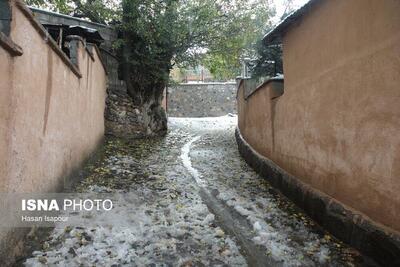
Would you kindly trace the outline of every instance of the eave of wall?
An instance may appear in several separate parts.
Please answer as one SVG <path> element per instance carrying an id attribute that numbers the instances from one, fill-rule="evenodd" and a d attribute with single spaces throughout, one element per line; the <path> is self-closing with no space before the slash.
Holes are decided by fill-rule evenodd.
<path id="1" fill-rule="evenodd" d="M 52 49 L 61 59 L 71 70 L 78 78 L 82 78 L 82 75 L 78 67 L 70 61 L 70 60 L 58 46 L 54 40 L 50 37 L 48 33 L 44 28 L 34 17 L 32 13 L 28 7 L 21 0 L 17 0 L 15 1 L 16 5 L 26 17 L 39 34 L 45 39 L 47 43 Z"/>
<path id="2" fill-rule="evenodd" d="M 79 69 L 79 67 L 72 62 L 59 47 L 55 41 L 51 38 L 45 28 L 38 22 L 30 9 L 20 0 L 15 0 L 16 5 L 26 17 L 35 29 L 44 39 L 47 43 L 52 49 L 71 70 L 78 78 L 82 78 L 82 75 Z M 11 49 L 11 53 L 13 53 L 17 55 L 22 54 L 22 49 L 20 52 L 17 45 L 12 46 L 13 42 L 6 42 L 7 40 L 11 41 L 10 37 L 6 39 L 0 36 L 0 44 L 7 50 Z M 100 51 L 96 45 L 92 45 L 97 54 L 97 56 L 103 67 L 106 75 L 108 74 L 106 68 L 105 64 L 102 59 Z M 89 50 L 86 44 L 82 41 L 86 51 L 94 63 L 95 58 L 92 51 Z M 105 25 L 94 23 L 97 25 L 106 27 Z M 58 15 L 63 16 L 62 13 Z"/>
<path id="3" fill-rule="evenodd" d="M 33 7 L 29 7 L 29 9 L 37 13 L 47 14 L 55 17 L 59 17 L 74 20 L 78 22 L 78 23 L 81 22 L 86 24 L 90 24 L 98 27 L 107 28 L 111 29 L 111 27 L 107 25 L 93 22 L 78 18 L 62 14 L 50 11 L 45 10 L 38 8 Z"/>

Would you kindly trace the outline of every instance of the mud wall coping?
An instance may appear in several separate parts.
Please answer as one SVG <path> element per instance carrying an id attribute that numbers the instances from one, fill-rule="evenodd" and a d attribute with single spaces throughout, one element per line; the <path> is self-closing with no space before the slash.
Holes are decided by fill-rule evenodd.
<path id="1" fill-rule="evenodd" d="M 13 56 L 21 56 L 23 53 L 23 51 L 21 47 L 16 44 L 7 36 L 4 33 L 0 32 L 0 46 L 2 47 L 7 51 Z"/>
<path id="2" fill-rule="evenodd" d="M 212 82 L 210 83 L 184 83 L 172 84 L 168 85 L 168 87 L 185 86 L 191 87 L 196 86 L 202 86 L 219 85 L 232 85 L 237 83 L 235 82 L 218 82 L 212 83 Z"/>
<path id="3" fill-rule="evenodd" d="M 236 98 L 238 98 L 238 93 L 242 85 L 244 87 L 245 91 L 245 95 L 244 99 L 246 100 L 255 94 L 258 90 L 262 89 L 266 89 L 268 84 L 272 83 L 276 83 L 281 84 L 278 86 L 283 88 L 284 78 L 283 76 L 276 76 L 278 77 L 274 77 L 270 78 L 258 85 L 257 84 L 257 80 L 256 80 L 252 78 L 238 78 L 237 89 L 237 93 Z"/>
<path id="4" fill-rule="evenodd" d="M 94 63 L 95 59 L 95 56 L 94 58 L 93 50 L 95 50 L 97 54 L 97 56 L 104 70 L 106 75 L 108 75 L 108 73 L 107 68 L 102 56 L 101 57 L 101 52 L 98 46 L 94 44 L 86 44 L 85 49 L 86 47 L 86 50 L 92 59 Z"/>

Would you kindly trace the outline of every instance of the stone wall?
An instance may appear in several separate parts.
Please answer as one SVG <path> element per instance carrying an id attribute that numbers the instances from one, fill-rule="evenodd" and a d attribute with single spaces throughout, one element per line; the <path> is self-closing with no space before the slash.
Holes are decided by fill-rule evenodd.
<path id="1" fill-rule="evenodd" d="M 106 73 L 97 47 L 88 48 L 79 38 L 72 41 L 76 57 L 74 63 L 61 51 L 53 40 L 48 38 L 47 32 L 33 16 L 22 1 L 11 1 L 12 21 L 9 37 L 3 35 L 0 39 L 0 185 L 0 192 L 54 192 L 63 188 L 67 177 L 85 161 L 104 139 L 104 115 L 106 91 Z M 3 228 L 0 232 L 0 261 L 4 267 L 14 258 L 9 249 L 15 247 L 19 240 L 15 235 L 10 236 L 9 231 Z M 16 234 L 21 235 L 25 232 L 19 228 Z"/>
<path id="2" fill-rule="evenodd" d="M 134 105 L 126 91 L 122 90 L 108 90 L 108 96 L 106 102 L 105 123 L 106 129 L 106 133 L 115 136 L 121 136 L 131 138 L 138 138 L 143 136 L 144 129 L 142 123 L 143 116 L 142 116 L 140 107 Z"/>
<path id="3" fill-rule="evenodd" d="M 201 84 L 181 84 L 167 88 L 167 112 L 169 117 L 207 117 L 222 116 L 231 113 L 236 113 L 236 83 L 205 83 Z"/>

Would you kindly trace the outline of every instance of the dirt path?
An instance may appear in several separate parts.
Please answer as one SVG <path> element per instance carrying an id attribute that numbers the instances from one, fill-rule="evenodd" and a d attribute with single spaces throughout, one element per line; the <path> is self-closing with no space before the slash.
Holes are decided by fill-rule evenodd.
<path id="1" fill-rule="evenodd" d="M 235 117 L 226 116 L 217 118 L 189 119 L 170 118 L 170 133 L 164 138 L 153 140 L 134 140 L 108 139 L 98 160 L 86 166 L 82 173 L 83 180 L 74 188 L 78 193 L 88 191 L 125 194 L 129 201 L 119 205 L 110 217 L 115 221 L 114 226 L 57 227 L 48 235 L 31 242 L 33 247 L 40 245 L 23 263 L 27 266 L 130 266 L 353 266 L 365 263 L 357 251 L 346 246 L 324 232 L 248 167 L 238 154 L 234 138 Z M 126 221 L 124 226 L 119 224 L 122 220 Z"/>

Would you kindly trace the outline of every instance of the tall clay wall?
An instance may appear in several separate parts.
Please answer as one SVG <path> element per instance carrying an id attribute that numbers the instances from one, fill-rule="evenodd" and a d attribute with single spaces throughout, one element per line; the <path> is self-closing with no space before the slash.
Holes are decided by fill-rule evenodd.
<path id="1" fill-rule="evenodd" d="M 362 214 L 383 227 L 395 231 L 400 231 L 400 60 L 400 1 L 355 0 L 349 1 L 321 1 L 295 25 L 290 28 L 283 37 L 284 72 L 285 78 L 283 96 L 271 99 L 271 83 L 264 85 L 245 100 L 243 85 L 239 90 L 238 99 L 239 128 L 243 137 L 252 148 L 306 184 Z"/>
<path id="2" fill-rule="evenodd" d="M 104 133 L 104 115 L 106 91 L 106 72 L 96 47 L 85 46 L 79 38 L 74 41 L 76 57 L 74 62 L 65 56 L 54 41 L 49 38 L 39 22 L 35 19 L 28 8 L 21 1 L 10 1 L 12 16 L 9 36 L 1 33 L 0 46 L 0 192 L 14 193 L 37 192 L 53 192 L 62 188 L 66 177 L 91 155 L 102 140 Z M 8 250 L 3 246 L 12 247 L 15 243 L 15 239 L 6 239 L 7 233 L 4 229 L 0 234 L 1 241 L 0 251 L 5 254 Z M 0 259 L 12 259 L 11 255 L 0 255 Z"/>

